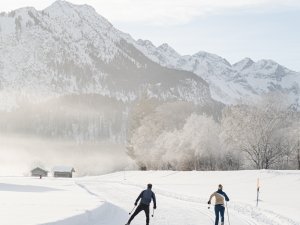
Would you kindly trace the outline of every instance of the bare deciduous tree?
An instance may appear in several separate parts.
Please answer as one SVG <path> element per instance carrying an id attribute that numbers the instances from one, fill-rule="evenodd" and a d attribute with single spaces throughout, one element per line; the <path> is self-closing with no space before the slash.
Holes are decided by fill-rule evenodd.
<path id="1" fill-rule="evenodd" d="M 276 95 L 268 95 L 261 102 L 255 105 L 240 105 L 227 108 L 224 112 L 222 122 L 222 138 L 225 144 L 229 145 L 232 148 L 238 148 L 244 152 L 246 157 L 254 164 L 256 169 L 267 169 L 275 165 L 280 158 L 284 155 L 286 147 L 286 143 L 282 135 L 282 131 L 289 126 L 289 121 L 290 113 L 287 105 L 285 105 L 281 98 Z"/>

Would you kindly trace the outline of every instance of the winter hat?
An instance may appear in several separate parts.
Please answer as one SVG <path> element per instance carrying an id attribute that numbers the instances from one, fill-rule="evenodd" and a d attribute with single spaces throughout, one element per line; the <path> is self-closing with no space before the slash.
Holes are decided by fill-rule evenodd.
<path id="1" fill-rule="evenodd" d="M 147 184 L 147 186 L 150 190 L 152 188 L 152 184 L 148 183 L 150 184 Z"/>

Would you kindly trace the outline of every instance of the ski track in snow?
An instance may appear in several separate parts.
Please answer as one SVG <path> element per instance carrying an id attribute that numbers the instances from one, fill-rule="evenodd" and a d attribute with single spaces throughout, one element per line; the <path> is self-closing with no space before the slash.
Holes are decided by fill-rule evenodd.
<path id="1" fill-rule="evenodd" d="M 145 180 L 152 180 L 155 185 L 153 190 L 156 194 L 158 208 L 154 211 L 154 217 L 150 217 L 150 224 L 155 225 L 201 225 L 214 224 L 214 205 L 208 209 L 206 195 L 205 186 L 200 186 L 201 182 L 192 180 L 200 177 L 198 173 L 188 172 L 152 172 L 148 172 L 121 172 L 95 177 L 88 177 L 69 179 L 46 179 L 41 180 L 29 178 L 1 178 L 0 187 L 0 195 L 3 205 L 1 213 L 10 215 L 11 221 L 1 221 L 3 225 L 73 225 L 112 225 L 125 224 L 129 217 L 129 212 L 133 209 L 136 198 L 145 187 Z M 262 204 L 258 207 L 247 203 L 237 201 L 234 197 L 228 204 L 225 214 L 225 224 L 229 225 L 228 216 L 229 212 L 230 225 L 300 225 L 299 222 L 269 210 Z M 145 224 L 145 216 L 142 212 L 132 221 L 131 225 Z M 264 182 L 270 182 L 275 178 L 283 181 L 282 177 L 278 178 L 272 173 L 263 173 L 269 175 L 264 178 Z M 27 213 L 23 213 L 20 217 L 12 218 L 14 211 L 25 207 Z M 219 179 L 217 175 L 224 173 L 212 173 L 206 172 L 204 178 L 209 177 L 213 174 L 213 179 Z M 247 172 L 242 172 L 248 180 L 251 174 Z M 233 180 L 241 175 L 233 175 Z M 152 204 L 151 204 L 150 216 L 153 212 Z M 238 182 L 247 182 L 240 178 Z M 19 195 L 16 199 L 12 199 L 15 195 Z M 297 176 L 291 175 L 297 181 Z M 7 189 L 13 185 L 14 189 Z M 36 211 L 41 215 L 35 215 Z"/>
<path id="2" fill-rule="evenodd" d="M 188 218 L 199 217 L 187 223 L 183 221 L 182 222 L 187 225 L 202 224 L 207 224 L 208 222 L 213 225 L 214 217 L 213 205 L 208 211 L 205 199 L 197 198 L 190 196 L 170 192 L 156 188 L 155 191 L 158 201 L 163 205 L 168 205 L 167 201 L 175 202 L 178 204 L 170 204 L 171 208 L 175 205 L 187 205 L 188 207 L 181 208 L 182 211 L 178 214 L 186 219 Z M 246 204 L 238 203 L 229 203 L 227 209 L 229 212 L 230 224 L 235 225 L 259 225 L 264 224 L 281 225 L 285 224 L 294 225 L 300 225 L 297 222 L 268 210 L 263 210 Z M 109 195 L 113 199 L 114 194 L 106 190 L 114 190 L 112 191 L 121 190 L 114 196 L 126 195 L 131 192 L 133 186 L 137 191 L 129 195 L 132 203 L 139 192 L 144 189 L 143 185 L 133 183 L 107 180 L 103 180 L 96 183 L 103 189 L 105 189 L 104 195 Z M 164 225 L 170 224 L 174 225 L 173 218 L 176 218 L 177 213 L 169 213 L 167 208 L 163 213 L 167 215 L 156 217 L 155 224 Z M 80 185 L 91 194 L 100 197 L 92 191 L 88 187 L 88 181 L 85 185 L 81 184 Z M 225 212 L 225 223 L 228 224 L 227 210 Z M 174 172 L 163 177 L 172 175 L 179 172 Z M 116 205 L 123 204 L 115 200 Z M 172 218 L 172 223 L 171 220 L 167 218 Z M 161 212 L 157 212 L 158 215 Z"/>
<path id="3" fill-rule="evenodd" d="M 209 210 L 203 202 L 193 201 L 189 197 L 179 196 L 175 194 L 165 192 L 155 189 L 158 201 L 158 207 L 164 207 L 155 213 L 155 220 L 154 224 L 163 225 L 174 225 L 179 224 L 191 225 L 214 224 L 214 212 L 213 205 Z M 125 183 L 108 181 L 102 181 L 102 183 L 96 185 L 102 188 L 103 195 L 108 195 L 110 200 L 111 199 L 118 205 L 123 203 L 117 202 L 114 196 L 129 195 L 126 193 L 131 192 L 133 186 L 136 191 L 129 197 L 133 203 L 140 190 L 140 185 L 129 184 Z M 243 215 L 239 215 L 235 213 L 230 216 L 230 224 L 243 225 L 257 225 L 259 224 Z M 89 184 L 76 183 L 81 187 L 89 193 L 94 196 L 100 197 L 101 195 L 96 194 L 97 191 L 92 191 L 88 188 Z M 142 216 L 139 214 L 131 224 L 138 224 L 135 220 L 139 222 L 143 223 L 143 213 L 141 212 Z M 228 223 L 227 215 L 226 213 L 225 219 L 227 219 L 224 223 Z M 176 209 L 174 209 L 174 205 L 179 207 Z M 117 193 L 115 193 L 116 190 L 121 190 Z"/>
<path id="4" fill-rule="evenodd" d="M 196 224 L 203 225 L 208 223 L 211 224 L 213 223 L 213 217 L 210 213 L 200 209 L 198 205 L 193 203 L 185 202 L 184 201 L 159 194 L 157 194 L 158 204 L 159 209 L 154 211 L 154 217 L 151 217 L 152 224 L 167 225 L 174 225 L 179 224 L 194 225 Z M 109 182 L 105 181 L 100 183 L 98 182 L 96 186 L 89 188 L 87 183 L 78 183 L 82 188 L 86 190 L 91 194 L 98 197 L 106 195 L 115 205 L 123 205 L 125 199 L 130 205 L 123 207 L 131 210 L 135 199 L 141 190 L 141 189 L 137 187 L 132 185 L 128 185 L 116 182 Z M 142 212 L 132 221 L 132 225 L 136 224 L 145 223 L 145 217 Z M 154 209 L 150 208 L 150 214 L 152 215 Z M 127 219 L 123 222 L 126 223 Z M 127 193 L 132 193 L 130 195 Z M 179 207 L 183 205 L 184 207 Z"/>

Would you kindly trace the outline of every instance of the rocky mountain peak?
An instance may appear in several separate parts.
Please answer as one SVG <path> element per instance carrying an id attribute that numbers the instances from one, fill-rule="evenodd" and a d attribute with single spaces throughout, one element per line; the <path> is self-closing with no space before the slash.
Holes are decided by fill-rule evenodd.
<path id="1" fill-rule="evenodd" d="M 60 21 L 65 24 L 76 24 L 77 27 L 81 27 L 82 25 L 87 26 L 93 27 L 98 26 L 102 29 L 103 29 L 107 30 L 112 28 L 113 27 L 111 23 L 105 18 L 98 14 L 94 8 L 88 5 L 76 5 L 66 1 L 61 0 L 57 0 L 59 1 L 56 1 L 51 5 L 42 11 L 47 14 L 53 19 Z"/>
<path id="2" fill-rule="evenodd" d="M 194 58 L 196 58 L 200 60 L 200 61 L 204 61 L 215 62 L 222 63 L 228 66 L 231 66 L 231 64 L 225 59 L 215 54 L 209 53 L 204 51 L 200 51 L 195 54 L 191 56 Z"/>
<path id="3" fill-rule="evenodd" d="M 151 41 L 147 40 L 138 39 L 137 41 L 137 45 L 138 44 L 142 46 L 154 48 L 157 48 L 155 46 Z"/>
<path id="4" fill-rule="evenodd" d="M 161 44 L 163 45 L 158 46 L 158 50 L 159 49 L 167 54 L 171 54 L 175 57 L 180 57 L 179 53 L 178 53 L 170 46 L 166 43 Z"/>
<path id="5" fill-rule="evenodd" d="M 244 70 L 245 69 L 253 65 L 254 63 L 254 61 L 250 58 L 247 57 L 238 62 L 234 64 L 233 63 L 233 68 L 237 70 L 238 71 Z"/>

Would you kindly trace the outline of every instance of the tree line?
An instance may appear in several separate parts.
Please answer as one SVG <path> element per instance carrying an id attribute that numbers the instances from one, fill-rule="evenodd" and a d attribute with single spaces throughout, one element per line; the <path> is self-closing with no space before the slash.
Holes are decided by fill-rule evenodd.
<path id="1" fill-rule="evenodd" d="M 176 101 L 165 103 L 160 103 L 153 99 L 144 99 L 137 103 L 131 114 L 129 122 L 127 138 L 127 153 L 137 164 L 142 169 L 200 170 L 227 170 L 250 169 L 300 169 L 300 114 L 286 99 L 286 95 L 275 93 L 269 93 L 256 102 L 231 106 L 224 106 L 219 113 L 209 113 L 202 107 L 196 106 L 190 103 Z"/>

